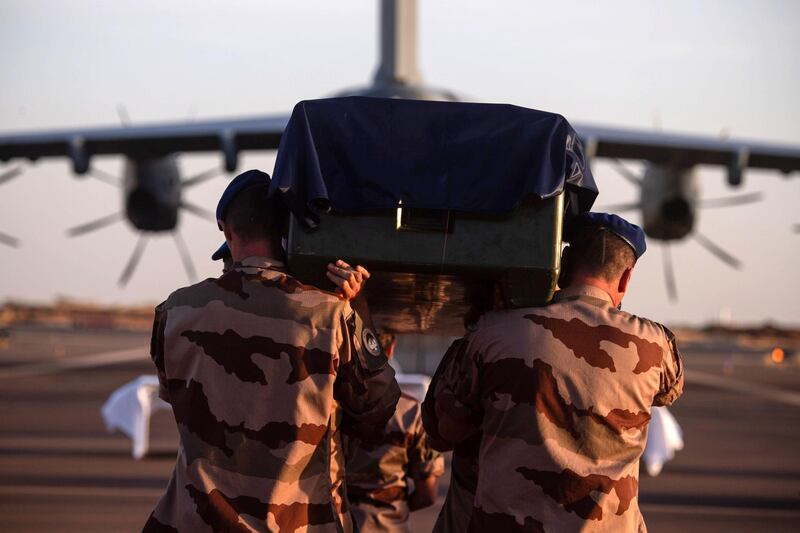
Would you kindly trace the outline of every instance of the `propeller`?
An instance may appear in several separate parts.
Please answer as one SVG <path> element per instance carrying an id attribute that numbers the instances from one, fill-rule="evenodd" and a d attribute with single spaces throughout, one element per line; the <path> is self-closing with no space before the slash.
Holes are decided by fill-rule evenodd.
<path id="1" fill-rule="evenodd" d="M 220 174 L 220 171 L 215 168 L 204 171 L 186 179 L 181 182 L 181 187 L 185 189 L 191 187 L 215 177 Z"/>
<path id="2" fill-rule="evenodd" d="M 132 123 L 129 114 L 125 105 L 120 103 L 118 104 L 116 109 L 120 122 L 123 127 L 130 127 Z"/>
<path id="3" fill-rule="evenodd" d="M 631 183 L 639 188 L 642 186 L 642 178 L 629 169 L 618 159 L 615 158 L 610 160 L 611 163 L 615 170 L 624 178 Z M 642 208 L 641 202 L 631 202 L 627 203 L 615 204 L 597 207 L 600 210 L 606 212 L 616 212 L 618 213 L 639 210 Z"/>
<path id="4" fill-rule="evenodd" d="M 15 248 L 20 246 L 21 242 L 20 240 L 14 237 L 4 233 L 0 232 L 0 243 Z"/>
<path id="5" fill-rule="evenodd" d="M 662 257 L 665 281 L 668 297 L 671 302 L 677 301 L 677 292 L 673 262 L 671 256 L 671 248 L 668 242 L 664 242 L 662 249 Z"/>
<path id="6" fill-rule="evenodd" d="M 69 237 L 74 237 L 98 230 L 122 220 L 124 216 L 122 212 L 117 212 L 66 230 Z M 125 286 L 130 280 L 138 265 L 145 250 L 147 239 L 145 235 L 140 234 L 139 239 L 118 281 L 119 286 Z M 188 277 L 192 282 L 196 282 L 197 276 L 188 247 L 182 237 L 177 231 L 173 231 L 173 238 L 184 268 Z M 214 168 L 199 173 L 187 178 L 181 182 L 181 189 L 191 187 L 206 181 L 220 174 L 220 170 Z M 179 207 L 192 214 L 208 220 L 215 221 L 216 217 L 214 212 L 187 201 L 181 200 Z M 89 175 L 98 180 L 116 187 L 120 187 L 124 185 L 120 178 L 99 169 L 94 168 L 89 170 Z M 12 237 L 0 234 L 0 242 L 14 246 L 18 241 Z"/>
<path id="7" fill-rule="evenodd" d="M 23 167 L 17 166 L 0 173 L 0 185 L 4 184 L 21 175 L 24 171 Z M 21 245 L 21 241 L 17 238 L 7 234 L 0 232 L 0 243 L 7 246 L 16 248 Z"/>
<path id="8" fill-rule="evenodd" d="M 604 206 L 598 207 L 599 210 L 605 212 L 617 212 L 615 213 L 627 212 L 637 210 L 642 208 L 641 203 L 637 202 L 629 203 L 615 204 Z"/>
<path id="9" fill-rule="evenodd" d="M 122 219 L 122 212 L 117 212 L 84 224 L 67 229 L 67 235 L 70 237 L 74 237 L 100 229 L 112 224 Z"/>
<path id="10" fill-rule="evenodd" d="M 196 273 L 190 253 L 188 248 L 180 233 L 176 231 L 177 232 L 173 232 L 173 237 L 185 270 L 190 281 L 193 283 L 197 281 Z"/>
<path id="11" fill-rule="evenodd" d="M 113 186 L 118 187 L 122 185 L 121 181 L 118 177 L 104 171 L 94 168 L 88 169 L 88 175 L 98 180 Z"/>
<path id="12" fill-rule="evenodd" d="M 180 207 L 184 209 L 188 212 L 193 214 L 199 217 L 213 221 L 216 221 L 216 214 L 209 210 L 192 203 L 181 200 Z"/>
<path id="13" fill-rule="evenodd" d="M 692 236 L 696 242 L 727 265 L 737 270 L 741 270 L 742 264 L 739 260 L 721 248 L 708 238 L 696 230 L 692 235 Z"/>
<path id="14" fill-rule="evenodd" d="M 69 237 L 74 237 L 96 231 L 119 221 L 123 219 L 123 212 L 118 212 L 66 230 Z M 125 286 L 130 280 L 138 265 L 145 250 L 147 239 L 146 235 L 140 233 L 139 238 L 131 255 L 118 281 L 119 286 Z M 188 247 L 179 233 L 173 229 L 173 236 L 175 244 L 188 277 L 193 283 L 196 279 L 196 271 L 191 259 Z M 180 190 L 200 184 L 220 174 L 219 169 L 213 168 L 196 174 L 185 179 L 180 182 Z M 98 180 L 118 188 L 124 187 L 125 183 L 121 178 L 97 168 L 90 168 L 87 174 Z M 216 221 L 215 214 L 211 211 L 189 202 L 181 201 L 179 207 L 199 217 Z M 122 126 L 127 127 L 131 125 L 130 116 L 124 104 L 118 104 L 117 111 Z M 0 183 L 13 178 L 22 170 L 14 169 L 0 175 Z M 7 244 L 18 242 L 11 237 L 0 234 L 0 241 Z"/>
<path id="15" fill-rule="evenodd" d="M 632 171 L 625 166 L 620 160 L 615 158 L 611 160 L 612 165 L 619 174 L 628 181 L 634 185 L 638 187 L 642 187 L 642 178 Z"/>
<path id="16" fill-rule="evenodd" d="M 0 174 L 0 185 L 1 185 L 17 177 L 23 173 L 23 168 L 18 166 L 10 169 Z"/>
<path id="17" fill-rule="evenodd" d="M 737 206 L 755 203 L 763 200 L 763 192 L 753 192 L 741 195 L 719 198 L 698 200 L 697 208 L 716 208 Z M 737 270 L 742 270 L 742 262 L 724 250 L 705 235 L 696 230 L 690 236 L 700 245 L 710 253 L 727 265 Z M 668 298 L 673 302 L 677 300 L 677 288 L 671 250 L 667 240 L 663 244 L 663 267 Z M 641 188 L 644 179 L 632 171 L 618 159 L 611 159 L 611 164 L 618 173 L 629 182 Z M 630 202 L 605 206 L 598 208 L 604 211 L 621 213 L 633 211 L 642 208 L 641 202 Z M 795 233 L 800 233 L 800 223 L 794 226 Z"/>
<path id="18" fill-rule="evenodd" d="M 751 193 L 735 196 L 712 199 L 705 199 L 699 201 L 698 208 L 712 208 L 736 206 L 759 202 L 759 201 L 763 200 L 763 193 L 758 192 Z"/>
<path id="19" fill-rule="evenodd" d="M 124 287 L 128 283 L 144 252 L 147 241 L 147 237 L 140 235 L 133 252 L 126 265 L 118 281 L 119 287 Z"/>

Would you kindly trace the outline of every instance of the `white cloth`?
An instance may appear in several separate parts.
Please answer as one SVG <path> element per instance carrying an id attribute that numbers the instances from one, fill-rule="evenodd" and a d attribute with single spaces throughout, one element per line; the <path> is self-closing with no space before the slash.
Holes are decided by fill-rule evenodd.
<path id="1" fill-rule="evenodd" d="M 150 420 L 153 413 L 160 410 L 168 410 L 172 407 L 158 397 L 158 380 L 156 375 L 144 375 L 122 386 L 113 392 L 103 406 L 101 412 L 108 432 L 119 430 L 133 440 L 132 456 L 139 460 L 146 455 L 149 449 Z M 424 374 L 409 374 L 397 373 L 396 378 L 402 391 L 422 401 L 427 391 L 431 378 Z"/>
<path id="2" fill-rule="evenodd" d="M 414 397 L 421 402 L 424 400 L 426 394 L 432 378 L 425 374 L 401 373 L 397 373 L 395 377 L 402 392 Z"/>
<path id="3" fill-rule="evenodd" d="M 112 393 L 101 409 L 102 415 L 107 429 L 110 433 L 117 428 L 133 440 L 132 456 L 136 459 L 140 459 L 147 454 L 149 447 L 149 441 L 150 419 L 153 413 L 159 410 L 168 410 L 172 408 L 169 404 L 158 397 L 158 379 L 156 375 L 144 375 L 120 387 Z"/>
<path id="4" fill-rule="evenodd" d="M 675 451 L 683 449 L 684 445 L 682 430 L 672 414 L 664 407 L 652 407 L 646 446 L 642 458 L 649 476 L 657 476 L 661 471 L 665 463 L 674 457 Z"/>

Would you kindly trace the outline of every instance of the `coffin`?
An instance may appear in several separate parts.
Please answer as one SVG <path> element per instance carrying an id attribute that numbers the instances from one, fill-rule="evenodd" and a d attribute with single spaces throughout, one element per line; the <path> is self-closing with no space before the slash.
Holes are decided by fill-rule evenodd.
<path id="1" fill-rule="evenodd" d="M 320 275 L 327 263 L 341 257 L 353 264 L 365 265 L 374 275 L 367 285 L 367 295 L 375 326 L 401 333 L 418 332 L 457 334 L 463 330 L 463 316 L 474 306 L 485 305 L 493 296 L 493 282 L 499 282 L 507 305 L 518 307 L 544 304 L 551 298 L 558 278 L 563 208 L 563 194 L 546 200 L 530 199 L 509 215 L 493 216 L 426 210 L 421 213 L 402 208 L 358 215 L 322 214 L 317 229 L 307 229 L 294 217 L 289 231 L 288 258 L 290 271 L 300 279 L 327 288 L 329 282 Z"/>
<path id="2" fill-rule="evenodd" d="M 351 97 L 298 103 L 281 141 L 272 184 L 275 193 L 283 195 L 291 211 L 287 250 L 289 271 L 302 281 L 329 289 L 330 284 L 322 275 L 326 264 L 338 258 L 367 267 L 373 275 L 366 288 L 375 327 L 401 333 L 462 334 L 465 315 L 478 314 L 500 297 L 511 307 L 542 305 L 551 299 L 558 278 L 562 228 L 565 218 L 589 209 L 597 193 L 574 131 L 562 116 L 506 105 L 406 101 Z"/>

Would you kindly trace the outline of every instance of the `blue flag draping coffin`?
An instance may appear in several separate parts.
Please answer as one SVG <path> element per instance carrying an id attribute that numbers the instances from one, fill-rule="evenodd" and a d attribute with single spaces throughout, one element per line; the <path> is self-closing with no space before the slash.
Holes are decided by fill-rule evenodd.
<path id="1" fill-rule="evenodd" d="M 424 208 L 497 215 L 511 213 L 526 197 L 551 198 L 566 190 L 568 207 L 574 214 L 589 210 L 598 192 L 576 133 L 566 119 L 560 115 L 504 104 L 485 104 L 423 101 L 356 97 L 344 97 L 300 102 L 296 105 L 281 140 L 271 186 L 282 193 L 295 214 L 310 227 L 319 223 L 318 213 L 331 209 L 338 213 L 350 214 L 372 209 L 394 209 L 400 204 L 414 208 Z"/>
<path id="2" fill-rule="evenodd" d="M 324 264 L 337 257 L 367 266 L 374 274 L 367 291 L 376 325 L 398 332 L 460 333 L 463 315 L 473 315 L 491 305 L 497 283 L 508 306 L 543 304 L 551 297 L 558 277 L 562 219 L 589 210 L 598 192 L 576 134 L 563 116 L 509 105 L 418 101 L 349 97 L 298 102 L 281 140 L 272 181 L 273 192 L 282 195 L 293 214 L 289 232 L 288 256 L 290 271 L 304 281 L 324 285 Z"/>

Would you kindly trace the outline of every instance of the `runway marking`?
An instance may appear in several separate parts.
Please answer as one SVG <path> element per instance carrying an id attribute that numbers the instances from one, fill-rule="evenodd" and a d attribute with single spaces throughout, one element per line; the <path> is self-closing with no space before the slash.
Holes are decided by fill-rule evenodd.
<path id="1" fill-rule="evenodd" d="M 122 350 L 79 356 L 56 360 L 13 366 L 0 369 L 0 380 L 48 375 L 75 369 L 110 365 L 134 361 L 149 360 L 149 346 L 143 346 Z"/>
<path id="2" fill-rule="evenodd" d="M 723 376 L 711 373 L 695 370 L 686 369 L 685 380 L 690 383 L 695 383 L 731 392 L 744 393 L 792 406 L 800 407 L 800 393 L 793 392 L 778 388 L 756 383 L 749 382 L 732 377 Z"/>
<path id="3" fill-rule="evenodd" d="M 106 497 L 119 498 L 119 496 L 149 498 L 157 498 L 163 495 L 167 484 L 167 478 L 165 478 L 164 488 L 155 488 L 133 487 L 128 488 L 118 487 L 96 487 L 74 486 L 49 486 L 27 485 L 0 485 L 0 495 L 15 496 L 67 496 L 99 498 Z"/>
<path id="4" fill-rule="evenodd" d="M 645 516 L 645 520 L 648 513 L 656 513 L 690 515 L 740 516 L 753 516 L 779 518 L 800 518 L 800 510 L 788 509 L 769 509 L 746 507 L 732 507 L 693 505 L 648 504 L 640 504 L 640 508 Z"/>
<path id="5" fill-rule="evenodd" d="M 68 450 L 113 450 L 130 448 L 130 440 L 120 434 L 113 434 L 93 436 L 55 436 L 44 434 L 35 436 L 0 435 L 0 450 L 32 448 L 61 451 Z"/>
<path id="6" fill-rule="evenodd" d="M 88 456 L 99 453 L 108 454 L 131 455 L 131 439 L 117 431 L 106 436 L 88 437 L 64 437 L 43 435 L 39 437 L 0 436 L 0 458 L 4 455 L 25 454 L 50 454 L 57 456 L 65 454 L 78 456 L 84 454 Z M 168 450 L 177 452 L 178 446 L 177 439 L 158 438 L 160 439 L 151 439 L 151 449 L 157 453 Z"/>
<path id="7" fill-rule="evenodd" d="M 163 495 L 167 482 L 165 478 L 165 488 L 125 487 L 110 487 L 62 486 L 18 485 L 0 485 L 0 496 L 80 497 L 87 498 L 110 498 L 117 499 L 122 497 L 156 499 Z M 640 504 L 640 508 L 645 516 L 650 513 L 686 515 L 702 515 L 752 517 L 777 518 L 800 518 L 800 510 L 786 509 L 767 509 L 747 507 L 731 507 L 694 505 Z"/>

